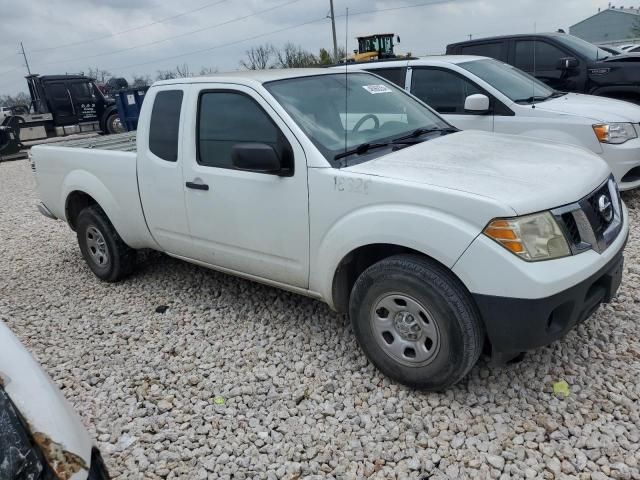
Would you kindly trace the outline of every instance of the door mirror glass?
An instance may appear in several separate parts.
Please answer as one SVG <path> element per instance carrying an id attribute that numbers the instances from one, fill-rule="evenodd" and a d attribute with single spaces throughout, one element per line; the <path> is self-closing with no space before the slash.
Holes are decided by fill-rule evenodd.
<path id="1" fill-rule="evenodd" d="M 578 61 L 576 58 L 572 57 L 565 57 L 559 59 L 557 68 L 561 70 L 569 70 L 578 67 Z"/>
<path id="2" fill-rule="evenodd" d="M 478 113 L 484 113 L 489 111 L 490 107 L 490 100 L 486 95 L 482 94 L 474 94 L 466 97 L 464 105 L 464 110 L 469 112 Z"/>
<path id="3" fill-rule="evenodd" d="M 262 173 L 277 174 L 283 173 L 280 158 L 272 146 L 265 143 L 248 143 L 239 143 L 233 146 L 231 153 L 232 161 L 234 167 L 240 170 L 244 170 Z"/>

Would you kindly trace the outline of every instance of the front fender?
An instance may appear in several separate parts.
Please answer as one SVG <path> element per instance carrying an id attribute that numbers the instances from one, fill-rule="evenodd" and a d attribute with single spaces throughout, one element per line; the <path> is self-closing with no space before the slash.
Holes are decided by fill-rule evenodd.
<path id="1" fill-rule="evenodd" d="M 319 293 L 333 308 L 332 289 L 334 275 L 341 261 L 351 252 L 360 247 L 373 244 L 390 244 L 412 249 L 420 252 L 451 268 L 480 232 L 481 228 L 440 210 L 407 204 L 386 204 L 363 207 L 351 212 L 337 220 L 327 231 L 319 243 L 312 271 L 317 273 L 310 278 L 310 289 Z"/>

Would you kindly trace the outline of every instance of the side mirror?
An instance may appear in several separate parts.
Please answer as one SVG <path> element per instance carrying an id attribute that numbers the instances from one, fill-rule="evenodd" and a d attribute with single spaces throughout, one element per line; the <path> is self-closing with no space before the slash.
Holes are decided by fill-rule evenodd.
<path id="1" fill-rule="evenodd" d="M 278 155 L 272 146 L 264 143 L 238 143 L 232 147 L 231 155 L 233 166 L 240 170 L 252 171 L 261 173 L 278 174 L 282 171 L 281 161 Z"/>
<path id="2" fill-rule="evenodd" d="M 469 112 L 476 113 L 487 113 L 490 109 L 490 100 L 486 95 L 482 94 L 474 94 L 469 96 L 465 99 L 464 110 Z"/>
<path id="3" fill-rule="evenodd" d="M 579 63 L 577 59 L 573 57 L 563 57 L 565 58 L 560 58 L 558 61 L 557 69 L 562 70 L 569 70 L 578 67 Z"/>

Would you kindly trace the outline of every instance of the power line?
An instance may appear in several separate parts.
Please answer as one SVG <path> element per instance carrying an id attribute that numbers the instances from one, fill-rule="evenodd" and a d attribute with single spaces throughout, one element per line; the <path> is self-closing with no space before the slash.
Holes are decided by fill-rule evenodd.
<path id="1" fill-rule="evenodd" d="M 229 0 L 220 0 L 218 1 L 209 3 L 195 9 L 186 11 L 170 16 L 142 25 L 99 37 L 77 41 L 71 43 L 38 49 L 32 50 L 31 53 L 35 53 L 47 51 L 60 48 L 66 48 L 83 44 L 90 43 L 117 36 L 137 30 L 143 29 L 157 24 L 164 23 L 170 20 L 206 9 Z"/>
<path id="2" fill-rule="evenodd" d="M 39 65 L 48 65 L 65 63 L 71 60 L 78 61 L 112 55 L 141 48 L 159 44 L 171 40 L 184 37 L 222 26 L 226 25 L 284 7 L 302 1 L 300 0 L 293 0 L 256 12 L 232 19 L 216 24 L 194 30 L 171 36 L 151 42 L 146 43 L 111 51 L 83 57 L 75 57 L 72 59 L 60 60 L 48 62 L 40 62 Z"/>
<path id="3" fill-rule="evenodd" d="M 248 41 L 253 40 L 278 33 L 327 20 L 327 16 L 280 29 L 231 42 L 184 53 L 140 63 L 108 68 L 115 70 L 131 68 L 152 64 L 205 52 L 242 43 Z M 397 7 L 392 7 L 352 13 L 350 11 L 349 16 L 358 15 L 363 15 L 398 10 L 428 6 L 436 4 L 450 3 L 456 0 L 430 0 L 432 1 L 422 3 Z M 344 13 L 335 17 L 345 17 Z"/>
<path id="4" fill-rule="evenodd" d="M 350 12 L 349 15 L 351 17 L 359 15 L 365 15 L 375 13 L 392 11 L 406 9 L 416 8 L 433 5 L 439 4 L 452 3 L 456 0 L 432 0 L 432 1 L 416 4 L 393 7 L 384 8 L 366 11 L 354 12 Z M 340 15 L 336 15 L 336 17 L 344 17 L 345 13 Z"/>
<path id="5" fill-rule="evenodd" d="M 157 63 L 182 57 L 210 51 L 221 48 L 236 45 L 251 40 L 253 40 L 285 31 L 326 20 L 327 20 L 326 16 L 291 26 L 265 33 L 242 39 L 235 41 L 217 45 L 193 51 L 162 58 L 140 63 L 114 67 L 107 67 L 113 70 L 119 70 Z"/>

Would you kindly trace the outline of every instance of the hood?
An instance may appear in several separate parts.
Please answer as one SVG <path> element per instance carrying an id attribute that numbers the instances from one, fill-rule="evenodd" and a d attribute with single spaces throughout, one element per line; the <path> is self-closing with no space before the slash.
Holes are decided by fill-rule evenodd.
<path id="1" fill-rule="evenodd" d="M 0 384 L 17 410 L 26 421 L 28 428 L 49 462 L 69 474 L 71 480 L 86 479 L 91 459 L 92 442 L 79 417 L 71 408 L 60 391 L 40 366 L 3 322 L 0 321 Z M 0 436 L 0 448 L 9 448 L 13 445 L 2 445 L 3 441 L 12 441 L 15 436 Z M 0 411 L 0 419 L 5 412 Z M 4 478 L 1 470 L 0 478 Z"/>
<path id="2" fill-rule="evenodd" d="M 607 164 L 596 155 L 580 148 L 538 140 L 534 141 L 519 136 L 496 134 L 470 130 L 444 136 L 344 169 L 351 172 L 382 177 L 418 184 L 422 184 L 466 192 L 491 199 L 511 208 L 518 215 L 526 214 L 557 207 L 577 201 L 596 189 L 611 174 Z"/>
<path id="3" fill-rule="evenodd" d="M 640 62 L 640 54 L 636 53 L 625 53 L 627 52 L 616 55 L 612 55 L 600 61 L 596 62 L 596 64 L 602 64 L 625 63 L 629 62 L 632 63 Z"/>
<path id="4" fill-rule="evenodd" d="M 624 101 L 604 97 L 574 93 L 570 93 L 561 97 L 550 99 L 535 105 L 538 110 L 587 118 L 597 122 L 623 122 L 640 123 L 640 106 Z"/>

